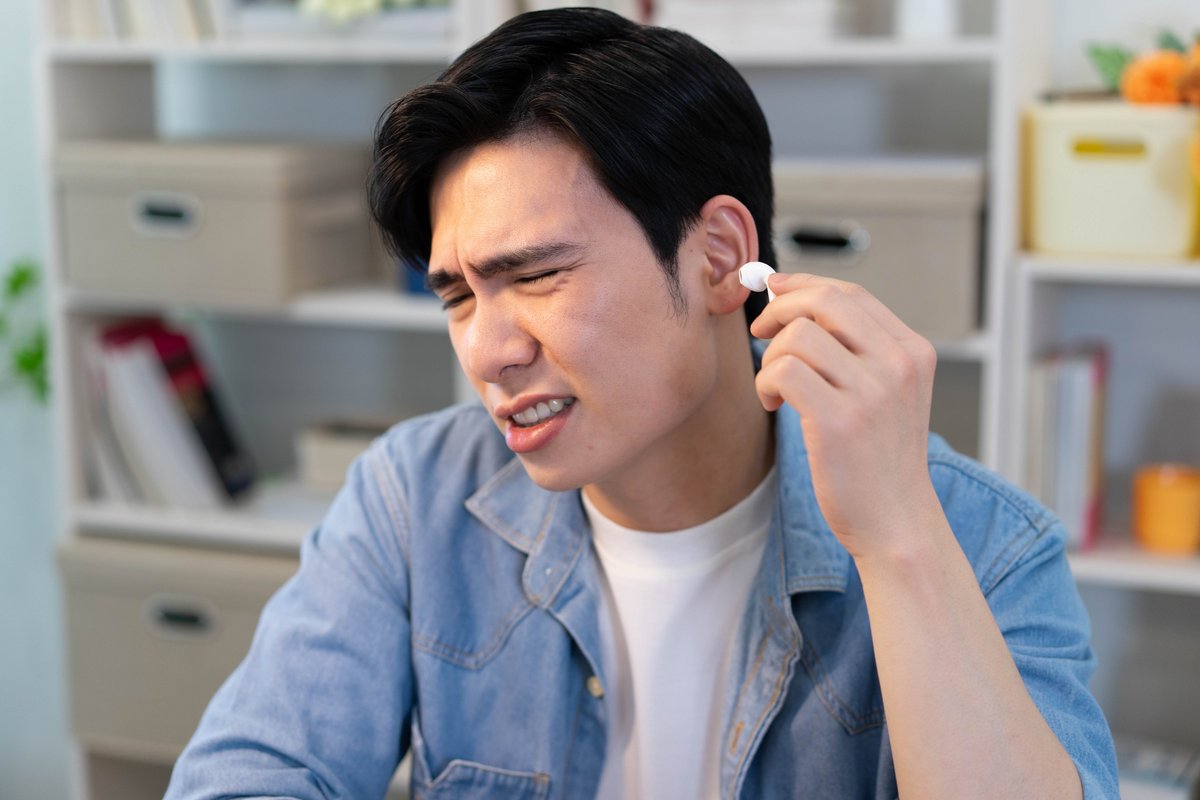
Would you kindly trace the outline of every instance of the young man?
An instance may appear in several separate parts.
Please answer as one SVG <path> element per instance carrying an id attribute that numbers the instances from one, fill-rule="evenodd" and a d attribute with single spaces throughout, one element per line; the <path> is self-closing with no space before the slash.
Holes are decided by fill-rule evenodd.
<path id="1" fill-rule="evenodd" d="M 445 302 L 454 349 L 482 402 L 399 425 L 358 461 L 326 519 L 305 543 L 300 572 L 268 605 L 249 656 L 217 695 L 175 772 L 169 797 L 380 797 L 400 756 L 412 749 L 415 796 L 433 798 L 1068 798 L 1116 797 L 1115 765 L 1107 725 L 1086 687 L 1092 665 L 1086 617 L 1065 564 L 1062 527 L 1031 499 L 927 434 L 935 351 L 861 287 L 807 275 L 774 276 L 775 301 L 746 313 L 736 270 L 748 260 L 771 260 L 770 139 L 751 91 L 729 65 L 687 36 L 577 9 L 518 16 L 466 52 L 439 80 L 398 100 L 380 121 L 371 189 L 374 213 L 400 256 L 428 267 L 428 281 Z"/>

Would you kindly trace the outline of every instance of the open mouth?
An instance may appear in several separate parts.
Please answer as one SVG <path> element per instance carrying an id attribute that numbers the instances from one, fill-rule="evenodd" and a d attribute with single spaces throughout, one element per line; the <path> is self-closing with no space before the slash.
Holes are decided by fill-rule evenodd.
<path id="1" fill-rule="evenodd" d="M 557 398 L 535 404 L 511 416 L 510 420 L 518 427 L 532 427 L 553 417 L 572 405 L 576 399 L 572 397 L 566 398 Z"/>

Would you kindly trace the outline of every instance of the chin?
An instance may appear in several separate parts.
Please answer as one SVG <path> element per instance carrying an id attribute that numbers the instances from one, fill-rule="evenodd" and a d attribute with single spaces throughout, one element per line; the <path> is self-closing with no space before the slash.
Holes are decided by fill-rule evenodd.
<path id="1" fill-rule="evenodd" d="M 589 476 L 585 476 L 576 470 L 561 466 L 547 466 L 534 463 L 522 456 L 518 456 L 522 463 L 528 476 L 537 486 L 545 490 L 555 492 L 574 491 L 594 481 Z"/>

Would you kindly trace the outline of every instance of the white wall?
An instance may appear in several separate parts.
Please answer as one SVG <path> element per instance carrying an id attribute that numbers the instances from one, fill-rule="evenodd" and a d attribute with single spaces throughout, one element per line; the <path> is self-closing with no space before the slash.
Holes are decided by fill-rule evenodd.
<path id="1" fill-rule="evenodd" d="M 69 753 L 65 705 L 59 593 L 52 551 L 58 526 L 53 481 L 51 422 L 49 409 L 37 404 L 23 391 L 0 391 L 0 798 L 54 800 L 67 797 Z M 14 258 L 39 255 L 44 251 L 41 235 L 41 189 L 37 147 L 33 81 L 34 29 L 37 0 L 7 0 L 0 30 L 0 104 L 5 120 L 0 126 L 0 271 L 5 273 Z"/>

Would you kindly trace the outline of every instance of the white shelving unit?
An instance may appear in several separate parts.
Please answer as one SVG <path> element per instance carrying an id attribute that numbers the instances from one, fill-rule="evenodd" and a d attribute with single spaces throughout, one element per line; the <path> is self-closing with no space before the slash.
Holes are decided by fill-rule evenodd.
<path id="1" fill-rule="evenodd" d="M 728 48 L 723 53 L 744 70 L 767 110 L 780 156 L 810 156 L 951 152 L 981 157 L 989 167 L 982 329 L 960 341 L 936 342 L 941 360 L 933 423 L 957 446 L 1020 481 L 1025 374 L 1036 347 L 1077 332 L 1078 314 L 1122 305 L 1116 293 L 1134 291 L 1138 310 L 1121 310 L 1115 332 L 1155 316 L 1155 298 L 1184 294 L 1200 305 L 1200 263 L 1142 264 L 1033 257 L 1020 254 L 1019 118 L 1024 106 L 1046 88 L 1054 19 L 1039 0 L 962 0 L 984 21 L 981 32 L 945 41 L 900 41 L 878 35 L 800 43 L 789 51 Z M 450 352 L 439 303 L 399 293 L 383 283 L 304 294 L 277 311 L 261 314 L 165 306 L 70 289 L 63 281 L 54 184 L 48 176 L 49 298 L 56 346 L 54 403 L 68 536 L 98 536 L 213 548 L 293 553 L 329 498 L 307 493 L 285 479 L 273 481 L 252 505 L 218 513 L 133 508 L 92 500 L 85 494 L 79 440 L 80 398 L 70 345 L 81 322 L 141 313 L 171 313 L 192 327 L 214 360 L 218 388 L 225 390 L 237 426 L 251 431 L 250 448 L 270 473 L 286 471 L 294 427 L 323 413 L 396 413 L 396 397 L 415 392 L 404 410 L 422 410 L 468 394 Z M 56 144 L 69 139 L 298 134 L 366 143 L 382 105 L 438 72 L 456 52 L 515 10 L 505 0 L 458 0 L 454 41 L 396 42 L 342 37 L 332 41 L 90 42 L 60 40 L 50 0 L 45 0 L 46 24 L 40 64 L 45 174 L 51 176 Z M 1155 559 L 1117 542 L 1070 560 L 1081 584 L 1200 597 L 1200 562 Z M 81 740 L 79 795 L 100 798 L 154 796 L 169 767 L 146 762 L 134 750 L 102 749 Z M 1196 364 L 1194 347 L 1184 341 L 1166 348 L 1177 364 Z M 1113 404 L 1118 427 L 1142 409 Z M 1194 314 L 1189 329 L 1200 342 L 1200 314 Z M 1183 312 L 1171 311 L 1166 320 L 1184 326 Z M 1113 379 L 1123 380 L 1118 359 Z"/>

